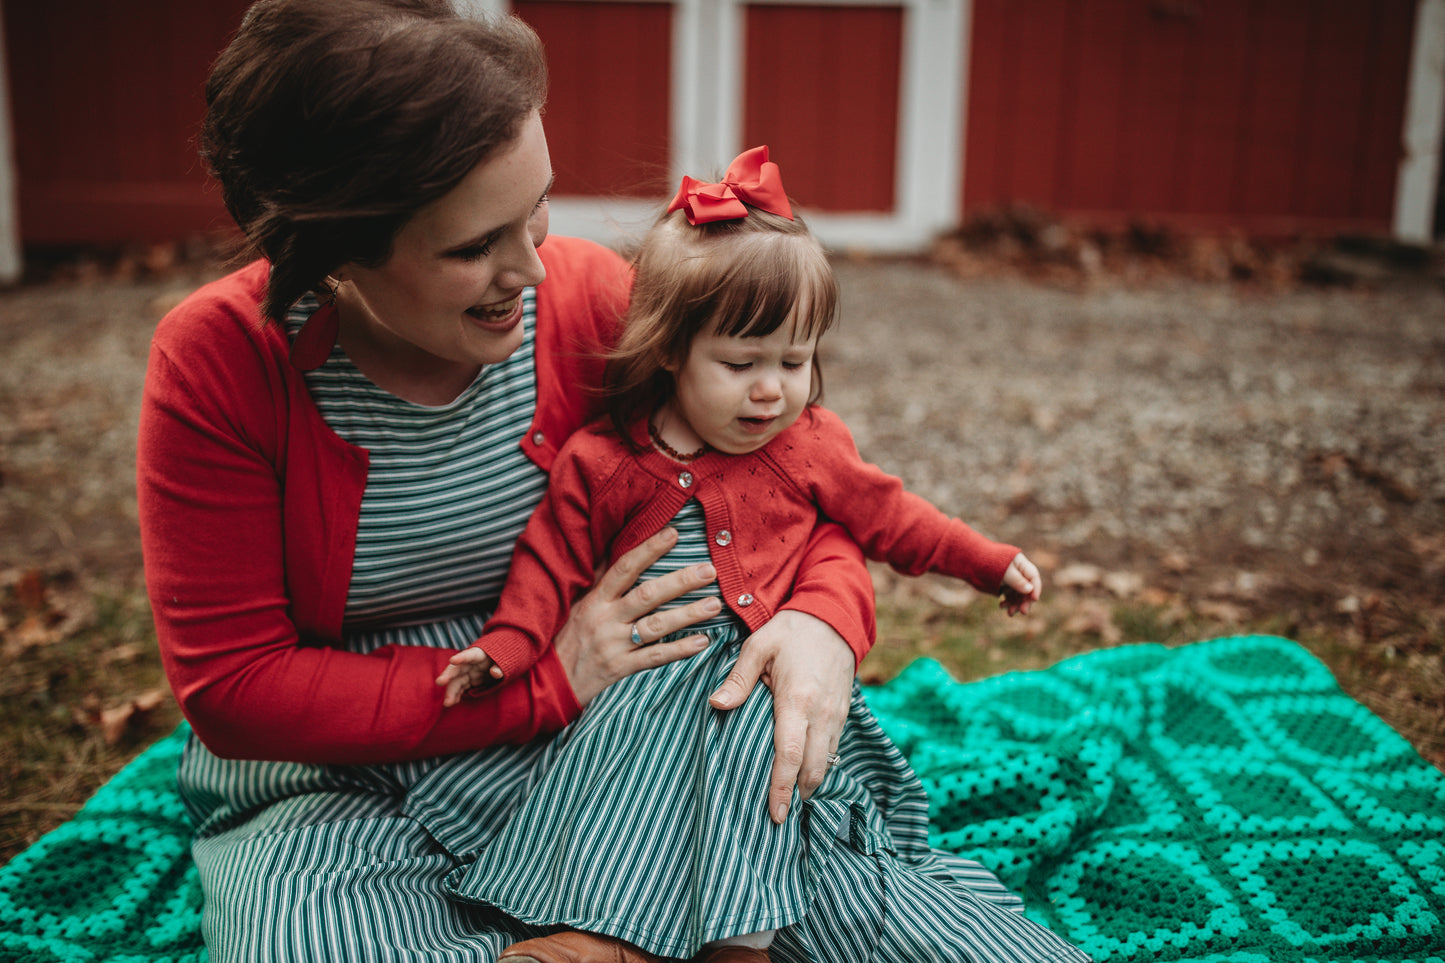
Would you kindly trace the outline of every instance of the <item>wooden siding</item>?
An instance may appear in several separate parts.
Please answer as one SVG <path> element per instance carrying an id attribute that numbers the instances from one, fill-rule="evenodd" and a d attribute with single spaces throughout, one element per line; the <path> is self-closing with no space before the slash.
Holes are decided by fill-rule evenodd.
<path id="1" fill-rule="evenodd" d="M 964 211 L 1023 201 L 1098 223 L 1139 218 L 1202 228 L 1235 227 L 1268 233 L 1390 229 L 1416 0 L 974 0 L 963 191 Z"/>
<path id="2" fill-rule="evenodd" d="M 560 195 L 661 198 L 670 185 L 670 116 L 672 5 L 640 2 L 595 3 L 584 0 L 518 0 L 511 11 L 532 25 L 546 46 L 551 85 L 545 123 L 555 176 L 554 194 Z"/>
<path id="3" fill-rule="evenodd" d="M 50 0 L 5 4 L 7 55 L 10 70 L 21 237 L 25 244 L 101 243 L 174 239 L 232 225 L 215 190 L 209 188 L 194 145 L 204 109 L 202 85 L 210 64 L 236 27 L 246 4 L 243 0 L 153 0 L 135 5 L 107 0 Z"/>
<path id="4" fill-rule="evenodd" d="M 898 149 L 898 113 L 904 13 L 898 6 L 820 6 L 755 4 L 745 8 L 746 61 L 743 124 L 744 146 L 768 144 L 773 156 L 785 168 L 788 190 L 803 206 L 831 212 L 891 211 L 895 205 L 895 177 Z"/>

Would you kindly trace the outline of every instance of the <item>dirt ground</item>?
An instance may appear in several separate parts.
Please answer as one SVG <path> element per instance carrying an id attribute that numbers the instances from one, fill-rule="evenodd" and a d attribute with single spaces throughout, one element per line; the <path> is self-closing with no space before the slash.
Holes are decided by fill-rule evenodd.
<path id="1" fill-rule="evenodd" d="M 822 351 L 828 403 L 850 422 L 864 455 L 905 478 L 910 487 L 986 532 L 1021 545 L 1041 563 L 1057 614 L 1097 596 L 1128 605 L 1204 612 L 1222 624 L 1292 635 L 1322 633 L 1372 655 L 1373 686 L 1389 701 L 1392 672 L 1412 681 L 1401 698 L 1416 701 L 1437 766 L 1445 755 L 1445 429 L 1445 275 L 1438 252 L 1406 265 L 1364 257 L 1312 273 L 1259 261 L 1245 269 L 1225 247 L 1193 248 L 1171 260 L 1136 244 L 1136 258 L 1113 264 L 1109 249 L 1063 243 L 1057 257 L 1027 257 L 995 235 L 954 238 L 929 259 L 838 258 L 844 316 Z M 220 268 L 171 254 L 72 264 L 0 295 L 0 587 L 9 591 L 36 570 L 86 588 L 141 584 L 133 476 L 137 411 L 150 332 L 163 311 Z M 1101 642 L 1146 641 L 1096 626 Z"/>

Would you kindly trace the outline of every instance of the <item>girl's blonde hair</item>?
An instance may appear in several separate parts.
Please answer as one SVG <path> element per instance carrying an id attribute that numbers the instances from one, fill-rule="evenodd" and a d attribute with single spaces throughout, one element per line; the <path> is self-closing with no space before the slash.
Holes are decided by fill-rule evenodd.
<path id="1" fill-rule="evenodd" d="M 838 302 L 836 279 L 825 251 L 798 214 L 791 220 L 750 206 L 747 217 L 692 226 L 682 210 L 664 214 L 647 234 L 634 261 L 635 274 L 630 303 L 617 347 L 609 356 L 604 385 L 609 416 L 622 438 L 630 443 L 628 428 L 636 417 L 649 414 L 672 396 L 673 379 L 666 367 L 684 364 L 694 337 L 709 330 L 723 336 L 763 337 L 792 322 L 795 337 L 822 336 L 836 321 Z M 813 363 L 810 404 L 822 396 L 822 375 L 816 356 Z"/>

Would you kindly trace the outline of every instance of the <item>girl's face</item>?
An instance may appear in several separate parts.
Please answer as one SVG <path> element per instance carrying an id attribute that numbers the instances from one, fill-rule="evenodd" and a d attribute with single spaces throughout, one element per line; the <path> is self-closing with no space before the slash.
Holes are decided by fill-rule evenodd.
<path id="1" fill-rule="evenodd" d="M 547 195 L 553 175 L 540 116 L 534 112 L 524 123 L 516 140 L 476 167 L 449 193 L 418 211 L 397 233 L 391 256 L 378 268 L 349 264 L 339 270 L 338 303 L 346 336 L 366 342 L 364 346 L 402 366 L 413 368 L 487 365 L 503 361 L 519 347 L 523 338 L 521 292 L 542 282 L 545 272 L 537 252 L 548 231 Z"/>
<path id="2" fill-rule="evenodd" d="M 702 442 L 723 453 L 740 454 L 760 449 L 797 420 L 807 404 L 812 390 L 812 369 L 817 337 L 795 340 L 793 318 L 770 334 L 759 337 L 722 337 L 711 329 L 694 338 L 684 363 L 672 369 L 676 389 L 668 407 L 697 436 L 690 448 Z"/>

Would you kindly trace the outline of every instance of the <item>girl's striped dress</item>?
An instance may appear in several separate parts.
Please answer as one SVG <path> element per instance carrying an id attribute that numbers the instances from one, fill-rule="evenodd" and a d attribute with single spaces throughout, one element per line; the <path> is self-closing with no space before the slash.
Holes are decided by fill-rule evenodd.
<path id="1" fill-rule="evenodd" d="M 838 764 L 809 802 L 795 806 L 783 828 L 772 825 L 765 806 L 772 753 L 771 695 L 760 685 L 742 708 L 724 714 L 707 707 L 707 696 L 725 677 L 740 648 L 739 624 L 724 616 L 705 628 L 714 643 L 697 657 L 629 677 L 601 694 L 574 724 L 553 738 L 437 759 L 365 767 L 220 760 L 193 739 L 181 764 L 180 784 L 199 827 L 193 850 L 207 897 L 203 923 L 212 961 L 489 961 L 509 944 L 566 926 L 613 934 L 665 957 L 690 958 L 706 940 L 777 928 L 772 958 L 783 962 L 1084 960 L 1085 956 L 1022 916 L 1019 902 L 982 867 L 927 847 L 927 801 L 915 776 L 878 726 L 855 688 Z M 456 402 L 438 409 L 412 405 L 376 389 L 338 349 L 307 381 L 323 415 L 338 434 L 372 452 L 347 613 L 347 647 L 359 652 L 394 643 L 462 648 L 476 639 L 502 583 L 511 549 L 547 481 L 516 445 L 534 411 L 533 293 L 527 292 L 524 345 L 505 363 L 488 367 Z M 706 555 L 700 511 L 685 508 L 675 523 L 686 536 L 657 570 L 674 568 Z M 316 307 L 303 300 L 289 320 L 294 333 Z"/>

